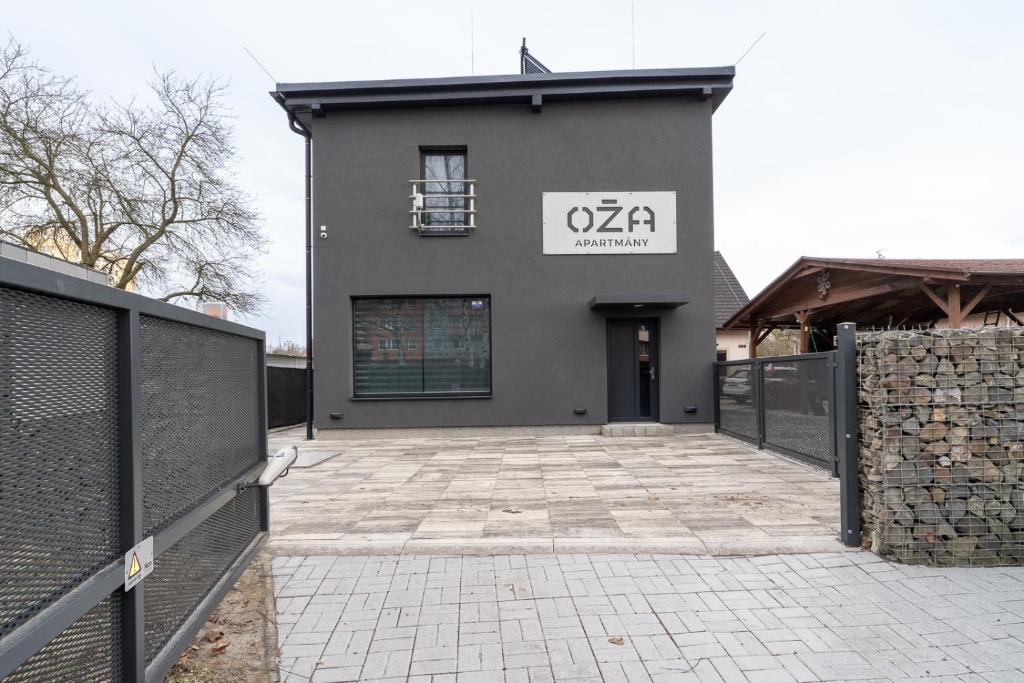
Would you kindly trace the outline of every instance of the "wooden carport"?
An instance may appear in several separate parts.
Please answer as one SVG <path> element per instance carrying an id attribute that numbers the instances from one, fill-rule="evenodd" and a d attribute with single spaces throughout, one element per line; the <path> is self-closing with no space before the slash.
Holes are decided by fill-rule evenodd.
<path id="1" fill-rule="evenodd" d="M 800 329 L 800 352 L 807 352 L 816 329 L 822 331 L 824 338 L 830 340 L 838 322 L 854 322 L 863 327 L 875 328 L 930 327 L 946 319 L 949 328 L 960 328 L 969 314 L 1004 315 L 1016 325 L 1024 325 L 1019 309 L 1024 308 L 1024 259 L 970 260 L 896 259 L 846 259 L 802 257 L 723 324 L 723 329 L 750 329 L 749 355 L 755 358 L 758 345 L 775 329 Z"/>

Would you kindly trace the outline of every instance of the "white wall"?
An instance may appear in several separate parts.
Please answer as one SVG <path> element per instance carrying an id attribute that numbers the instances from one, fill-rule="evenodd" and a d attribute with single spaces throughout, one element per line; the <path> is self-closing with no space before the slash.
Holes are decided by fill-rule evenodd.
<path id="1" fill-rule="evenodd" d="M 726 360 L 734 360 L 745 359 L 749 357 L 749 330 L 728 330 L 718 329 L 716 332 L 716 351 L 726 351 Z"/>
<path id="2" fill-rule="evenodd" d="M 963 328 L 979 328 L 985 326 L 985 313 L 973 313 L 965 318 L 961 326 Z M 989 325 L 995 325 L 1001 327 L 1017 327 L 1016 323 L 1004 314 L 1000 313 L 997 322 L 995 313 L 989 315 Z M 941 329 L 946 329 L 949 327 L 948 322 L 948 318 L 944 318 L 936 322 L 936 328 Z M 1014 314 L 1021 317 L 1015 310 Z"/>

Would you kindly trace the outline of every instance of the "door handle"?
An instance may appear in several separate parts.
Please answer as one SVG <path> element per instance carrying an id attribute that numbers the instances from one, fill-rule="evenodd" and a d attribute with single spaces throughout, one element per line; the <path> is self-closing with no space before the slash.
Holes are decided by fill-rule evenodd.
<path id="1" fill-rule="evenodd" d="M 652 382 L 656 381 L 656 375 L 655 366 L 651 365 L 649 368 L 649 373 L 650 379 Z"/>

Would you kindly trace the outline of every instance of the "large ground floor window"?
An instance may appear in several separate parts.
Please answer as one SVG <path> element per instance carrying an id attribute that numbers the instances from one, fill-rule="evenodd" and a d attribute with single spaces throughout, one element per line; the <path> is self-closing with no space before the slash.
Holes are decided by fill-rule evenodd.
<path id="1" fill-rule="evenodd" d="M 355 397 L 452 396 L 488 396 L 491 392 L 491 371 L 490 296 L 468 296 L 464 297 L 410 297 L 396 298 L 370 297 L 353 299 L 354 389 Z"/>

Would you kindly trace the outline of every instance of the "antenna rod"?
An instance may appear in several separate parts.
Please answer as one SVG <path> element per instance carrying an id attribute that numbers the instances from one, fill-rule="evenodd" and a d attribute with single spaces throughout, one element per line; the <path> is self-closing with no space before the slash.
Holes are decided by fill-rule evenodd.
<path id="1" fill-rule="evenodd" d="M 472 10 L 470 12 L 471 54 L 471 75 L 475 75 L 475 37 L 474 14 Z"/>
<path id="2" fill-rule="evenodd" d="M 631 2 L 631 24 L 632 46 L 632 68 L 636 69 L 636 42 L 635 19 L 635 2 Z"/>
<path id="3" fill-rule="evenodd" d="M 277 82 L 276 80 L 264 66 L 247 47 L 243 46 L 243 50 L 247 53 L 262 71 L 276 84 Z"/>
<path id="4" fill-rule="evenodd" d="M 766 32 L 763 32 L 747 49 L 734 63 L 734 66 L 739 64 L 746 55 L 753 50 L 753 49 L 761 40 L 766 34 Z"/>

